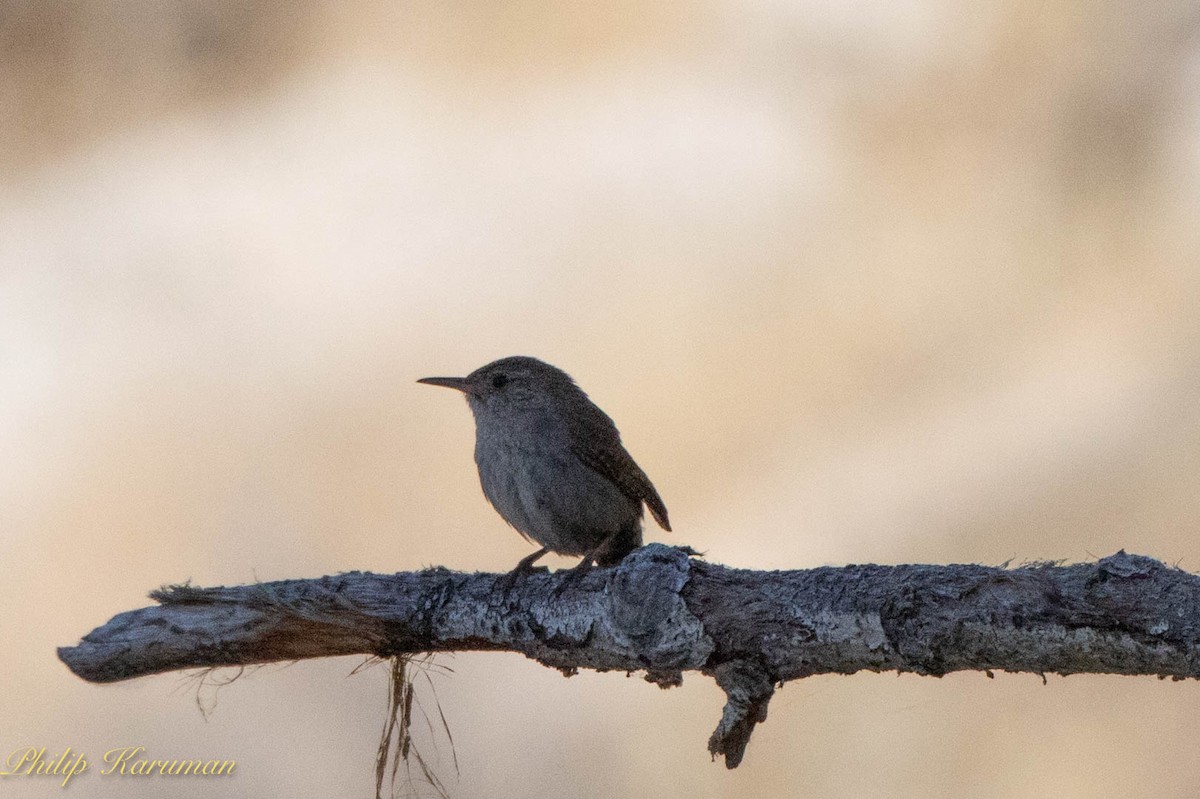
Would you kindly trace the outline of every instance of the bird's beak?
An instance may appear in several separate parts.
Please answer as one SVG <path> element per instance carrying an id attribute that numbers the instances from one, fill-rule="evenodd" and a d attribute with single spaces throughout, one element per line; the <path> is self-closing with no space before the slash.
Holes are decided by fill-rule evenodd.
<path id="1" fill-rule="evenodd" d="M 428 377 L 417 380 L 418 383 L 455 389 L 469 394 L 471 385 L 466 378 L 456 377 Z"/>

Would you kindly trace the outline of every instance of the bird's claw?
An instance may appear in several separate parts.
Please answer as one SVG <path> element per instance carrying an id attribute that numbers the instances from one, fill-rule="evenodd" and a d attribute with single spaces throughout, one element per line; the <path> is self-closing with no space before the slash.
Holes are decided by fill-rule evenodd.
<path id="1" fill-rule="evenodd" d="M 507 592 L 512 590 L 516 586 L 517 582 L 523 578 L 536 573 L 548 573 L 549 569 L 545 566 L 537 566 L 521 563 L 509 572 L 501 576 L 498 580 L 497 584 L 503 591 Z"/>
<path id="2" fill-rule="evenodd" d="M 577 586 L 580 582 L 594 567 L 590 559 L 586 558 L 577 565 L 565 571 L 554 590 L 552 595 L 556 598 L 561 596 L 564 592 Z"/>

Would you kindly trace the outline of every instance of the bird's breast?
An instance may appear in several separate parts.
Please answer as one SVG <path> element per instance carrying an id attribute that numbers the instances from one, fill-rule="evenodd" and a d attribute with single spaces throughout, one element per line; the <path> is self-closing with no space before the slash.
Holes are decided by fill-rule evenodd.
<path id="1" fill-rule="evenodd" d="M 521 533 L 554 551 L 564 554 L 585 554 L 612 533 L 639 524 L 642 505 L 623 495 L 615 485 L 580 461 L 570 447 L 567 439 L 553 436 L 514 436 L 507 434 L 486 434 L 477 430 L 475 457 L 484 494 L 500 515 Z"/>

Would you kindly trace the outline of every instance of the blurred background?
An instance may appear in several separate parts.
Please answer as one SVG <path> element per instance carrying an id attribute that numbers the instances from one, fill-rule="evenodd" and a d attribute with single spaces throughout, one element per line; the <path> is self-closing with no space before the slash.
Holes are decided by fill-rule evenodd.
<path id="1" fill-rule="evenodd" d="M 763 570 L 828 564 L 1090 559 L 1124 548 L 1200 571 L 1200 15 L 1194 3 L 719 2 L 270 3 L 6 0 L 0 3 L 0 641 L 0 755 L 29 744 L 87 752 L 145 744 L 151 756 L 236 758 L 233 780 L 78 778 L 68 789 L 77 797 L 369 796 L 386 688 L 384 668 L 351 675 L 357 658 L 264 667 L 216 693 L 181 674 L 97 687 L 73 678 L 53 653 L 164 583 L 229 584 L 365 569 L 507 570 L 531 548 L 486 505 L 472 464 L 473 424 L 462 398 L 413 383 L 426 374 L 461 374 L 502 355 L 531 354 L 567 369 L 609 414 L 669 505 L 675 533 L 648 528 L 648 539 L 694 545 L 715 562 Z M 724 696 L 697 674 L 668 693 L 624 673 L 563 676 L 514 654 L 439 657 L 454 674 L 432 673 L 458 751 L 458 778 L 443 739 L 426 751 L 456 797 L 1194 796 L 1200 787 L 1200 686 L 1152 679 L 961 674 L 942 679 L 866 674 L 791 682 L 775 698 L 741 768 L 729 773 L 705 751 Z M 53 796 L 58 782 L 8 779 L 5 796 Z"/>

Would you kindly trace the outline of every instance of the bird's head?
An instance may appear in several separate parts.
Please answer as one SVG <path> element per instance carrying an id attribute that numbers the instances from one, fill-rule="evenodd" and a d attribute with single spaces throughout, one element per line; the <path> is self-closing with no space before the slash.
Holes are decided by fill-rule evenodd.
<path id="1" fill-rule="evenodd" d="M 463 392 L 474 413 L 503 413 L 548 407 L 557 402 L 569 401 L 582 394 L 570 376 L 558 368 L 532 357 L 524 356 L 511 356 L 490 363 L 477 369 L 464 377 L 427 377 L 416 381 L 423 384 L 447 387 Z"/>

